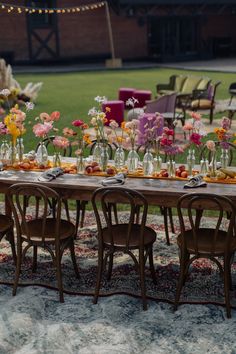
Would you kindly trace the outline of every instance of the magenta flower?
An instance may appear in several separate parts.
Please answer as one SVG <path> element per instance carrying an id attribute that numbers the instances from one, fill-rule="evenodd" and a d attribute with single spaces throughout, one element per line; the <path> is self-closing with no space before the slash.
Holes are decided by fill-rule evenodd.
<path id="1" fill-rule="evenodd" d="M 84 122 L 81 120 L 76 120 L 72 122 L 72 125 L 76 127 L 80 127 L 83 126 Z"/>
<path id="2" fill-rule="evenodd" d="M 199 146 L 200 144 L 201 146 L 201 135 L 197 133 L 192 133 L 190 136 L 190 142 L 194 143 L 194 144 Z"/>

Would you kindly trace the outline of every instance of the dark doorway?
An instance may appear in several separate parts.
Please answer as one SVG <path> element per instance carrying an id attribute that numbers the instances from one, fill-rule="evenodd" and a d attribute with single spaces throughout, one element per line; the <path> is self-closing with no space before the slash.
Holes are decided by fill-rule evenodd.
<path id="1" fill-rule="evenodd" d="M 149 51 L 149 55 L 159 61 L 175 61 L 196 59 L 200 56 L 199 33 L 199 23 L 198 18 L 194 17 L 150 17 L 148 23 Z"/>

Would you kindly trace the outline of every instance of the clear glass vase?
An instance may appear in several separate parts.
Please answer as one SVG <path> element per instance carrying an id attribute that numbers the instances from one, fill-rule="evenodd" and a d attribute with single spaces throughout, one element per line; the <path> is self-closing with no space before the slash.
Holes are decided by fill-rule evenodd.
<path id="1" fill-rule="evenodd" d="M 20 161 L 18 162 L 22 162 L 24 153 L 24 149 L 23 138 L 19 138 L 17 140 L 16 149 L 17 159 Z"/>
<path id="2" fill-rule="evenodd" d="M 109 157 L 108 148 L 106 144 L 102 144 L 102 147 L 100 159 L 100 166 L 103 172 L 105 172 L 107 168 Z"/>
<path id="3" fill-rule="evenodd" d="M 195 166 L 195 150 L 193 149 L 189 149 L 187 157 L 187 162 L 188 176 L 191 178 L 193 175 L 193 170 Z"/>
<path id="4" fill-rule="evenodd" d="M 101 158 L 102 150 L 102 145 L 99 141 L 95 143 L 95 146 L 94 146 L 92 155 L 93 161 L 97 162 L 100 166 L 101 162 Z"/>
<path id="5" fill-rule="evenodd" d="M 167 167 L 168 177 L 175 177 L 176 168 L 175 167 L 175 160 L 174 162 L 172 155 L 167 162 Z"/>
<path id="6" fill-rule="evenodd" d="M 61 156 L 60 152 L 55 152 L 53 156 L 53 167 L 61 167 Z"/>
<path id="7" fill-rule="evenodd" d="M 214 150 L 212 153 L 211 160 L 209 164 L 209 169 L 210 177 L 216 177 L 216 153 Z"/>
<path id="8" fill-rule="evenodd" d="M 119 170 L 123 168 L 125 163 L 125 154 L 124 150 L 122 146 L 120 146 L 116 149 L 114 157 L 115 168 L 116 166 L 117 170 Z"/>
<path id="9" fill-rule="evenodd" d="M 43 168 L 47 167 L 48 163 L 48 154 L 47 149 L 44 143 L 45 142 L 40 142 L 39 146 L 36 153 L 36 157 L 35 158 L 38 165 L 38 166 Z"/>
<path id="10" fill-rule="evenodd" d="M 10 147 L 6 140 L 3 140 L 3 141 L 0 148 L 0 153 L 1 161 L 4 166 L 8 164 L 9 162 L 9 157 L 10 159 L 9 153 Z"/>
<path id="11" fill-rule="evenodd" d="M 76 164 L 77 170 L 77 174 L 83 174 L 84 172 L 85 166 L 83 156 L 82 154 L 81 154 L 77 156 Z"/>
<path id="12" fill-rule="evenodd" d="M 227 168 L 229 164 L 229 158 L 228 149 L 222 148 L 221 151 L 221 155 L 220 160 L 222 169 L 223 168 Z"/>
<path id="13" fill-rule="evenodd" d="M 154 159 L 152 154 L 148 149 L 143 158 L 143 172 L 144 176 L 148 176 L 152 175 L 154 166 L 153 168 Z"/>
<path id="14" fill-rule="evenodd" d="M 16 158 L 17 152 L 15 143 L 12 141 L 10 142 L 9 155 L 9 159 L 10 165 L 12 165 L 16 162 Z"/>
<path id="15" fill-rule="evenodd" d="M 206 175 L 209 169 L 209 165 L 208 167 L 209 163 L 208 160 L 203 158 L 200 162 L 200 174 L 204 176 Z"/>
<path id="16" fill-rule="evenodd" d="M 158 155 L 154 158 L 153 165 L 153 171 L 154 175 L 157 174 L 159 174 L 162 168 L 162 159 L 160 155 Z"/>
<path id="17" fill-rule="evenodd" d="M 136 152 L 134 148 L 133 148 L 129 151 L 127 159 L 127 168 L 129 173 L 133 173 L 137 170 L 138 166 L 138 164 L 140 160 L 138 153 Z"/>

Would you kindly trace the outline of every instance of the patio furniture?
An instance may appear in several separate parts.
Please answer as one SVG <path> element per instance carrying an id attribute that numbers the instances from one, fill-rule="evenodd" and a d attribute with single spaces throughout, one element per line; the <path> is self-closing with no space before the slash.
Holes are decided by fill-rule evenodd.
<path id="1" fill-rule="evenodd" d="M 136 89 L 135 88 L 131 88 L 123 87 L 119 89 L 118 95 L 118 99 L 124 102 L 125 108 L 130 108 L 130 106 L 126 104 L 127 101 L 134 96 L 134 93 Z"/>
<path id="2" fill-rule="evenodd" d="M 109 126 L 110 120 L 115 120 L 120 126 L 124 119 L 124 102 L 121 100 L 114 100 L 112 101 L 107 101 L 102 103 L 102 111 L 107 113 L 106 114 L 107 122 L 104 124 Z M 107 107 L 110 110 L 106 110 Z"/>
<path id="3" fill-rule="evenodd" d="M 229 103 L 229 107 L 232 103 L 233 98 L 236 96 L 236 82 L 232 83 L 231 83 L 229 87 L 229 94 L 231 95 Z"/>
<path id="4" fill-rule="evenodd" d="M 137 108 L 141 108 L 145 106 L 146 105 L 146 101 L 150 100 L 152 95 L 152 92 L 148 90 L 136 90 L 134 93 L 133 97 L 139 101 L 135 104 L 136 109 Z"/>
<path id="5" fill-rule="evenodd" d="M 227 318 L 231 317 L 230 300 L 230 295 L 229 290 L 232 289 L 231 268 L 231 261 L 236 249 L 236 239 L 234 234 L 235 226 L 235 209 L 234 205 L 230 199 L 220 195 L 195 193 L 182 196 L 178 201 L 177 208 L 179 217 L 181 232 L 177 239 L 177 243 L 180 250 L 180 273 L 176 292 L 174 308 L 176 310 L 178 306 L 182 288 L 187 280 L 187 276 L 189 268 L 192 262 L 199 258 L 205 258 L 215 263 L 218 267 L 223 278 L 224 284 L 225 299 Z M 201 221 L 204 211 L 208 211 L 209 202 L 213 209 L 218 211 L 215 224 L 212 228 L 201 227 Z M 184 221 L 183 212 L 186 208 L 188 212 L 188 218 L 191 229 L 186 229 L 186 215 Z M 221 227 L 224 221 L 224 211 L 226 211 L 230 217 L 228 224 L 224 224 L 224 231 Z M 219 262 L 219 258 L 223 258 L 223 265 Z"/>
<path id="6" fill-rule="evenodd" d="M 13 219 L 8 216 L 1 214 L 0 215 L 0 241 L 2 240 L 5 235 L 6 237 L 6 238 L 9 242 L 11 247 L 13 259 L 14 263 L 16 264 L 17 259 L 16 254 L 15 244 L 14 233 L 14 228 L 13 230 L 14 224 Z"/>
<path id="7" fill-rule="evenodd" d="M 92 199 L 92 203 L 97 223 L 98 231 L 98 269 L 95 293 L 93 302 L 96 304 L 98 299 L 102 274 L 104 270 L 104 265 L 108 262 L 108 271 L 107 276 L 110 280 L 112 273 L 114 253 L 119 252 L 123 252 L 131 257 L 134 262 L 135 268 L 140 276 L 141 293 L 143 304 L 143 310 L 147 310 L 147 304 L 145 284 L 145 262 L 149 259 L 150 270 L 154 283 L 156 283 L 156 278 L 153 260 L 153 244 L 156 240 L 156 234 L 154 230 L 146 226 L 146 221 L 148 206 L 147 200 L 142 194 L 134 190 L 118 187 L 107 187 L 97 189 L 93 194 Z M 130 213 L 128 220 L 119 220 L 119 223 L 114 222 L 111 212 L 110 203 L 111 199 L 125 204 L 129 207 Z M 142 214 L 140 223 L 137 223 L 135 216 L 137 206 Z M 105 218 L 105 226 L 102 225 L 101 215 L 98 210 L 98 203 L 101 203 L 103 218 Z M 138 253 L 138 257 L 132 252 L 136 250 Z"/>
<path id="8" fill-rule="evenodd" d="M 16 183 L 9 188 L 7 192 L 7 196 L 15 221 L 17 236 L 17 263 L 14 283 L 13 288 L 13 295 L 16 295 L 16 293 L 20 277 L 22 262 L 26 253 L 29 248 L 33 247 L 33 273 L 37 268 L 37 251 L 38 247 L 42 247 L 48 251 L 56 268 L 56 272 L 60 302 L 64 302 L 61 265 L 61 259 L 66 248 L 70 250 L 72 261 L 76 276 L 79 277 L 79 274 L 76 262 L 74 248 L 74 240 L 76 233 L 75 226 L 70 222 L 61 218 L 61 208 L 62 198 L 56 191 L 46 186 L 33 183 Z M 33 219 L 28 218 L 24 210 L 24 198 L 21 196 L 29 196 L 28 201 L 34 213 Z M 49 217 L 49 210 L 48 199 L 49 197 L 56 201 L 55 206 L 55 217 Z"/>

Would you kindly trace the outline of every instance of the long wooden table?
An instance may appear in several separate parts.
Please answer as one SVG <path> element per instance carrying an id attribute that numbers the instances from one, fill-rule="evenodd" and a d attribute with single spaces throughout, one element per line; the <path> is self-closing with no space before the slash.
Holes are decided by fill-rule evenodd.
<path id="1" fill-rule="evenodd" d="M 126 178 L 124 186 L 125 187 L 139 191 L 147 198 L 149 205 L 160 205 L 168 207 L 175 207 L 180 196 L 186 193 L 213 193 L 223 195 L 228 197 L 236 203 L 236 184 L 228 184 L 208 183 L 207 187 L 188 189 L 184 189 L 183 187 L 186 182 L 181 180 L 161 179 L 135 178 Z M 80 175 L 65 174 L 49 182 L 42 182 L 38 180 L 39 177 L 42 172 L 23 171 L 16 171 L 8 170 L 0 172 L 0 193 L 6 193 L 8 187 L 13 184 L 18 182 L 41 183 L 55 189 L 64 199 L 85 200 L 91 200 L 91 198 L 93 191 L 102 186 L 101 181 L 105 178 L 100 176 Z"/>

